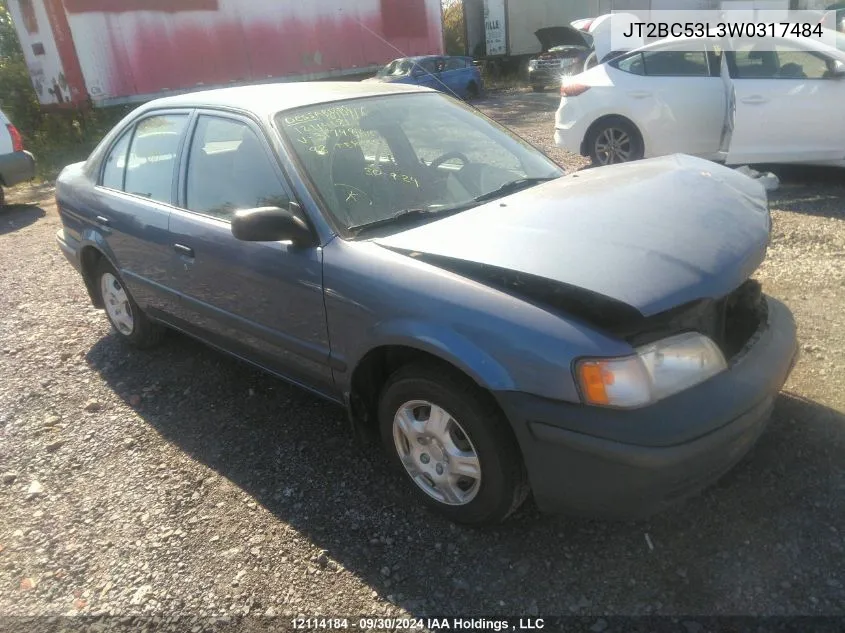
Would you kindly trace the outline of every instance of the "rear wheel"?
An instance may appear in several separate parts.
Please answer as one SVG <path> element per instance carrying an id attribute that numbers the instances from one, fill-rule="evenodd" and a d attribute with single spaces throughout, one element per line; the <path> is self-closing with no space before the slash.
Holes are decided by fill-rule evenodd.
<path id="1" fill-rule="evenodd" d="M 5 193 L 4 189 L 1 185 L 0 188 L 0 209 L 3 209 L 5 206 Z"/>
<path id="2" fill-rule="evenodd" d="M 401 368 L 390 377 L 381 394 L 379 406 L 379 418 L 382 441 L 393 465 L 405 478 L 419 501 L 452 521 L 473 525 L 491 524 L 503 520 L 521 505 L 529 491 L 519 449 L 508 423 L 489 396 L 463 375 L 438 366 L 413 365 Z"/>
<path id="3" fill-rule="evenodd" d="M 588 140 L 588 146 L 591 159 L 595 165 L 608 165 L 628 162 L 641 159 L 644 154 L 643 144 L 638 130 L 630 123 L 622 119 L 611 118 L 597 124 L 590 133 Z"/>
<path id="4" fill-rule="evenodd" d="M 478 98 L 480 95 L 479 86 L 474 81 L 469 83 L 466 89 L 467 100 L 472 100 Z"/>
<path id="5" fill-rule="evenodd" d="M 107 317 L 115 332 L 133 346 L 144 349 L 157 345 L 162 339 L 164 332 L 162 327 L 151 322 L 141 310 L 130 295 L 118 273 L 114 268 L 105 258 L 101 258 L 96 269 L 96 276 L 97 288 L 100 294 Z"/>

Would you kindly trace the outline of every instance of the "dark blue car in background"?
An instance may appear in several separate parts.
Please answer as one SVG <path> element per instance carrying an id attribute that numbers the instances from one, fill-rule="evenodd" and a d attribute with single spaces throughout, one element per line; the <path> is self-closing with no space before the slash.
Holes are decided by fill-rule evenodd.
<path id="1" fill-rule="evenodd" d="M 419 56 L 396 59 L 380 70 L 375 77 L 367 80 L 369 82 L 381 82 L 400 83 L 423 86 L 442 91 L 464 99 L 472 99 L 482 95 L 483 83 L 480 69 L 475 66 L 471 57 L 455 56 Z"/>

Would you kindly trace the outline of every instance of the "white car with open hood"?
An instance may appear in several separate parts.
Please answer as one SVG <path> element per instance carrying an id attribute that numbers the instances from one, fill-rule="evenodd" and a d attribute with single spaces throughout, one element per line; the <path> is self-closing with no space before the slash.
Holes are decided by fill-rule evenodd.
<path id="1" fill-rule="evenodd" d="M 561 102 L 556 117 L 556 144 L 572 152 L 590 156 L 595 164 L 602 165 L 677 153 L 685 153 L 731 164 L 758 163 L 797 163 L 845 166 L 845 119 L 840 112 L 845 99 L 845 35 L 829 31 L 827 41 L 836 41 L 836 47 L 804 38 L 781 38 L 733 41 L 727 49 L 719 39 L 697 38 L 663 40 L 632 51 L 573 77 L 561 87 Z"/>

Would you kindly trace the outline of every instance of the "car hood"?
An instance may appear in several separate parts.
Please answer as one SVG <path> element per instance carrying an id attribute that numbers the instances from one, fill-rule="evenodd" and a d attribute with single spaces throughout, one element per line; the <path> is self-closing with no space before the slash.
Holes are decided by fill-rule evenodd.
<path id="1" fill-rule="evenodd" d="M 645 318 L 696 300 L 722 298 L 746 280 L 764 259 L 769 237 L 770 219 L 765 191 L 760 184 L 733 170 L 690 156 L 676 155 L 575 173 L 425 225 L 373 240 L 380 245 L 460 273 L 472 268 L 520 274 L 578 292 L 631 308 Z"/>
<path id="2" fill-rule="evenodd" d="M 547 51 L 552 48 L 558 46 L 568 46 L 566 45 L 589 47 L 591 46 L 588 35 L 587 38 L 581 31 L 569 26 L 560 26 L 543 28 L 536 31 L 535 35 L 541 44 L 543 51 Z"/>

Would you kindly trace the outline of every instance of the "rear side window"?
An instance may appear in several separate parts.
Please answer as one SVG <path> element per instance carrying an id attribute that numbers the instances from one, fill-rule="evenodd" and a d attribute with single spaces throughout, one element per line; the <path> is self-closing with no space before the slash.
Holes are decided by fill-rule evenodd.
<path id="1" fill-rule="evenodd" d="M 468 67 L 467 61 L 459 58 L 449 58 L 445 64 L 444 71 L 450 71 L 455 70 L 464 69 Z"/>
<path id="2" fill-rule="evenodd" d="M 123 190 L 123 182 L 126 165 L 127 154 L 132 134 L 132 129 L 126 132 L 113 147 L 111 151 L 105 160 L 103 169 L 102 186 L 112 189 L 119 190 Z"/>
<path id="3" fill-rule="evenodd" d="M 653 51 L 643 52 L 645 74 L 649 76 L 684 77 L 705 77 L 710 75 L 707 58 L 704 51 L 668 51 Z"/>
<path id="4" fill-rule="evenodd" d="M 247 124 L 236 120 L 204 115 L 199 118 L 191 145 L 187 177 L 187 208 L 192 211 L 230 221 L 236 210 L 268 206 L 284 207 L 289 200 L 260 138 Z"/>
<path id="5" fill-rule="evenodd" d="M 131 144 L 127 165 L 124 190 L 128 193 L 168 204 L 172 204 L 172 189 L 178 149 L 188 121 L 188 115 L 180 115 L 155 116 L 145 119 L 138 124 Z"/>
<path id="6" fill-rule="evenodd" d="M 642 54 L 640 53 L 623 58 L 612 64 L 614 66 L 621 71 L 637 75 L 645 75 Z"/>
<path id="7" fill-rule="evenodd" d="M 662 51 L 646 51 L 627 56 L 611 64 L 619 70 L 636 75 L 645 75 L 655 77 L 703 77 L 710 76 L 707 54 L 703 51 L 676 51 L 664 50 Z"/>

